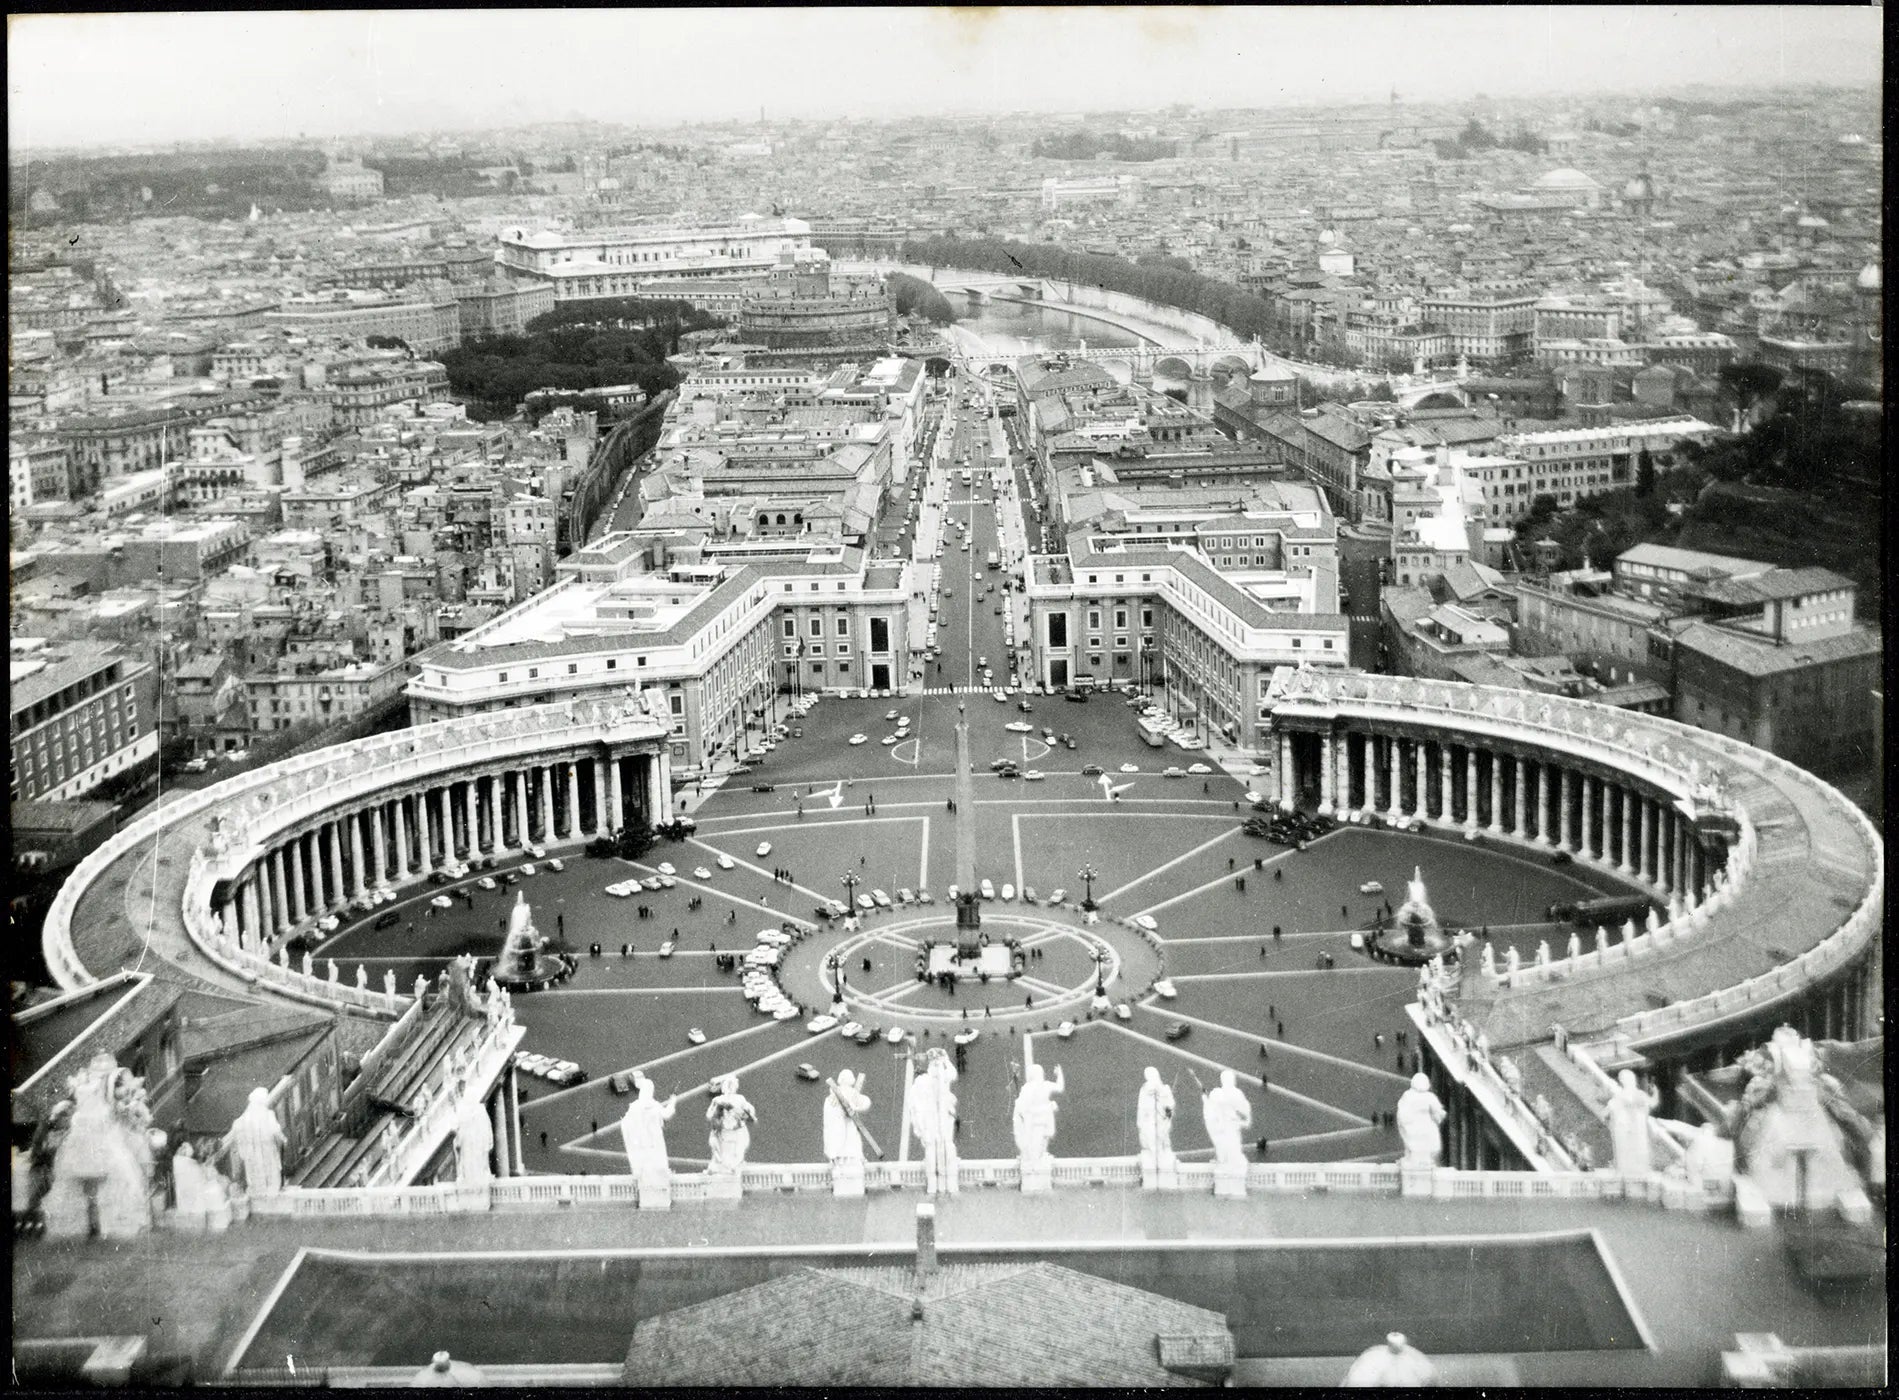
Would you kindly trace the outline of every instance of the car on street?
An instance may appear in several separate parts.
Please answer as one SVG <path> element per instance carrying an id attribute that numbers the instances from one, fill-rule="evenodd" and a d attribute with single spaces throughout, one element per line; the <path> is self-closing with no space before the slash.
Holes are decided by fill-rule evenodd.
<path id="1" fill-rule="evenodd" d="M 1204 763 L 1195 763 L 1188 766 L 1187 770 L 1190 774 L 1197 775 L 1205 775 L 1213 772 L 1211 766 Z"/>
<path id="2" fill-rule="evenodd" d="M 834 1028 L 839 1024 L 836 1016 L 825 1014 L 814 1018 L 806 1024 L 806 1031 L 811 1034 L 821 1034 Z"/>
<path id="3" fill-rule="evenodd" d="M 675 948 L 675 943 L 671 940 L 667 940 L 661 944 L 658 950 L 658 956 L 663 959 L 667 959 L 672 956 Z"/>
<path id="4" fill-rule="evenodd" d="M 885 1040 L 892 1044 L 901 1044 L 905 1040 L 906 1034 L 902 1027 L 892 1026 L 885 1033 Z"/>
<path id="5" fill-rule="evenodd" d="M 1058 887 L 1049 895 L 1049 903 L 1052 905 L 1060 905 L 1064 900 L 1067 893 L 1066 889 L 1062 887 Z"/>
<path id="6" fill-rule="evenodd" d="M 887 722 L 896 722 L 899 718 L 899 713 L 895 708 L 886 713 L 884 717 Z"/>
<path id="7" fill-rule="evenodd" d="M 1384 893 L 1384 886 L 1377 880 L 1363 882 L 1359 887 L 1359 893 L 1366 895 L 1379 895 Z"/>
<path id="8" fill-rule="evenodd" d="M 1138 765 L 1131 763 L 1125 763 L 1120 766 L 1119 771 L 1124 774 L 1134 774 L 1140 771 Z"/>
<path id="9" fill-rule="evenodd" d="M 1010 732 L 1026 734 L 1033 732 L 1033 726 L 1027 722 L 1016 721 L 1005 725 L 1005 729 Z"/>
<path id="10" fill-rule="evenodd" d="M 1003 779 L 1015 779 L 1021 776 L 1020 770 L 1014 764 L 998 769 L 997 776 Z"/>
<path id="11" fill-rule="evenodd" d="M 1164 1033 L 1167 1040 L 1172 1041 L 1181 1040 L 1189 1034 L 1191 1027 L 1185 1021 L 1175 1020 L 1167 1025 Z"/>
<path id="12" fill-rule="evenodd" d="M 712 873 L 706 866 L 697 866 L 692 873 L 694 878 L 700 880 L 706 880 L 712 878 Z"/>
<path id="13" fill-rule="evenodd" d="M 1046 778 L 1046 774 L 1039 770 L 1030 769 L 1021 774 L 1025 782 L 1044 781 Z"/>
<path id="14" fill-rule="evenodd" d="M 978 891 L 982 900 L 990 901 L 995 899 L 995 889 L 990 879 L 984 878 L 979 883 Z"/>
<path id="15" fill-rule="evenodd" d="M 650 892 L 657 892 L 662 888 L 661 879 L 657 875 L 636 880 L 637 885 Z"/>
<path id="16" fill-rule="evenodd" d="M 1163 777 L 1169 779 L 1180 779 L 1185 778 L 1186 774 L 1184 770 L 1177 766 L 1169 766 L 1163 770 Z"/>
<path id="17" fill-rule="evenodd" d="M 798 1018 L 802 1013 L 797 1006 L 786 1003 L 772 1009 L 771 1013 L 774 1020 L 784 1021 Z"/>
<path id="18" fill-rule="evenodd" d="M 492 891 L 498 888 L 498 883 L 493 876 L 483 876 L 476 882 L 479 889 Z"/>
<path id="19" fill-rule="evenodd" d="M 880 908 L 891 908 L 892 901 L 888 893 L 881 889 L 874 889 L 871 893 L 871 897 L 876 906 Z"/>
<path id="20" fill-rule="evenodd" d="M 735 862 L 730 856 L 724 853 L 720 853 L 717 857 L 715 862 L 721 870 L 730 870 L 735 868 Z"/>
<path id="21" fill-rule="evenodd" d="M 1150 932 L 1156 931 L 1158 926 L 1156 921 L 1151 914 L 1142 913 L 1134 916 L 1131 921 L 1140 928 Z"/>
<path id="22" fill-rule="evenodd" d="M 974 1042 L 981 1035 L 978 1027 L 970 1027 L 960 1032 L 953 1037 L 953 1043 L 959 1046 L 966 1046 Z"/>
<path id="23" fill-rule="evenodd" d="M 851 746 L 859 746 L 868 742 L 867 735 L 860 733 L 852 735 L 847 742 Z"/>
<path id="24" fill-rule="evenodd" d="M 1164 999 L 1174 999 L 1177 995 L 1177 989 L 1171 980 L 1164 978 L 1156 981 L 1153 985 L 1154 991 Z"/>
<path id="25" fill-rule="evenodd" d="M 1074 1033 L 1076 1028 L 1074 1022 L 1065 1020 L 1057 1026 L 1056 1032 L 1059 1037 L 1065 1039 L 1070 1038 Z"/>
<path id="26" fill-rule="evenodd" d="M 660 862 L 656 867 L 657 871 L 663 875 L 676 875 L 676 868 L 669 862 Z"/>
<path id="27" fill-rule="evenodd" d="M 1103 775 L 1104 770 L 1100 764 L 1089 763 L 1083 766 L 1080 771 L 1083 776 L 1097 777 Z"/>
<path id="28" fill-rule="evenodd" d="M 691 1044 L 696 1045 L 704 1044 L 707 1038 L 705 1033 L 700 1027 L 690 1027 L 685 1036 Z"/>
<path id="29" fill-rule="evenodd" d="M 529 862 L 521 865 L 518 873 L 523 876 L 531 877 L 537 874 L 537 867 L 534 863 Z"/>
<path id="30" fill-rule="evenodd" d="M 872 912 L 876 907 L 874 899 L 868 894 L 860 894 L 855 897 L 856 908 L 861 912 Z"/>
<path id="31" fill-rule="evenodd" d="M 852 1020 L 843 1024 L 838 1030 L 839 1038 L 854 1038 L 865 1029 L 859 1022 Z"/>
<path id="32" fill-rule="evenodd" d="M 818 1069 L 808 1062 L 800 1062 L 796 1067 L 795 1073 L 800 1080 L 815 1081 L 821 1077 Z"/>
<path id="33" fill-rule="evenodd" d="M 893 746 L 899 742 L 899 736 L 895 734 L 885 736 L 880 742 L 884 746 Z"/>
<path id="34" fill-rule="evenodd" d="M 1131 1021 L 1132 1017 L 1132 1010 L 1127 1002 L 1115 1004 L 1114 1013 L 1117 1019 L 1124 1022 Z"/>

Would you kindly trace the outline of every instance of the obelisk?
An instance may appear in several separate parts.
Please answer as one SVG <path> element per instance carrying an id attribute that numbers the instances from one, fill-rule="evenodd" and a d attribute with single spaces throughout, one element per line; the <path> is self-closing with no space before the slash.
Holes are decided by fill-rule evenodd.
<path id="1" fill-rule="evenodd" d="M 954 793 L 955 811 L 956 872 L 959 893 L 957 903 L 957 929 L 972 931 L 980 927 L 980 905 L 977 895 L 974 859 L 973 806 L 973 779 L 965 700 L 958 699 L 959 718 L 956 726 L 957 750 Z"/>

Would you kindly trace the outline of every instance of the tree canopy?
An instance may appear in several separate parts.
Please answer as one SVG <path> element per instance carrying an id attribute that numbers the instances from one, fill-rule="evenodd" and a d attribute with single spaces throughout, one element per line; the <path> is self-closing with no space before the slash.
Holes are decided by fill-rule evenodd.
<path id="1" fill-rule="evenodd" d="M 907 274 L 894 272 L 887 275 L 887 284 L 892 293 L 896 310 L 899 315 L 917 314 L 936 324 L 948 325 L 957 319 L 951 303 L 930 283 Z"/>

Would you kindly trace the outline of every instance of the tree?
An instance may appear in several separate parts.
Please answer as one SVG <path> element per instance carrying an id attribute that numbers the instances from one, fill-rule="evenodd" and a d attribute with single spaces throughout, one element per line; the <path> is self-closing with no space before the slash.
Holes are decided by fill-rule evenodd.
<path id="1" fill-rule="evenodd" d="M 1637 455 L 1636 491 L 1637 495 L 1644 498 L 1653 496 L 1657 483 L 1657 474 L 1652 457 L 1647 448 L 1642 448 Z"/>

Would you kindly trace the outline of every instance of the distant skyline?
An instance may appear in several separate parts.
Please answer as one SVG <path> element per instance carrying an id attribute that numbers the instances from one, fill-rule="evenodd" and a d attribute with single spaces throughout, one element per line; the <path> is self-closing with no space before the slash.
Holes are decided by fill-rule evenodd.
<path id="1" fill-rule="evenodd" d="M 9 17 L 9 149 L 306 138 L 313 140 L 580 120 L 651 125 L 740 120 L 806 119 L 1145 109 L 1187 102 L 1200 107 L 1262 107 L 1401 98 L 1421 102 L 1666 90 L 1698 85 L 1879 84 L 1883 70 L 1882 9 L 1868 6 L 1378 7 L 1374 8 L 800 9 L 134 13 Z"/>

